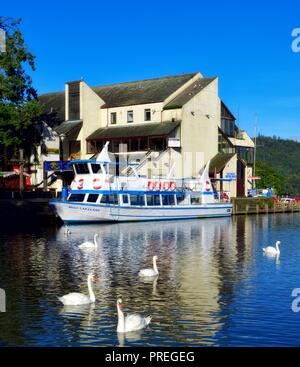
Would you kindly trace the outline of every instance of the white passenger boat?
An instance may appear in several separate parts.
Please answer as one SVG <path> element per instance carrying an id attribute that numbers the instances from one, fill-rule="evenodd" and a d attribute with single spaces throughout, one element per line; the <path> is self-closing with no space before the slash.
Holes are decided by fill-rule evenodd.
<path id="1" fill-rule="evenodd" d="M 166 178 L 152 178 L 140 177 L 132 164 L 133 176 L 122 176 L 115 173 L 117 165 L 122 165 L 112 161 L 108 152 L 108 142 L 95 160 L 77 160 L 71 161 L 75 175 L 74 179 L 67 197 L 60 200 L 50 200 L 50 205 L 57 215 L 66 223 L 102 222 L 156 220 L 186 219 L 208 217 L 221 217 L 230 216 L 232 212 L 232 204 L 228 202 L 221 202 L 217 199 L 209 177 L 209 162 L 205 168 L 203 174 L 197 179 L 173 179 L 171 171 Z"/>

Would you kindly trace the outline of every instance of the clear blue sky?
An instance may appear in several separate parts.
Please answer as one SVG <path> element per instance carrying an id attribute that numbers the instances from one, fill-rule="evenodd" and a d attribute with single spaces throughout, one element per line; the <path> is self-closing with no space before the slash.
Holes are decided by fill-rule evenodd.
<path id="1" fill-rule="evenodd" d="M 22 17 L 22 30 L 29 48 L 36 56 L 37 71 L 33 75 L 34 85 L 40 93 L 63 90 L 65 82 L 83 77 L 90 86 L 198 71 L 207 76 L 217 75 L 219 79 L 220 96 L 239 119 L 239 126 L 253 135 L 255 115 L 259 114 L 258 131 L 266 135 L 276 135 L 284 137 L 300 137 L 300 53 L 293 53 L 291 49 L 292 29 L 300 27 L 300 3 L 296 1 L 224 1 L 169 0 L 135 1 L 74 1 L 54 0 L 45 2 L 29 0 L 25 1 L 16 0 L 11 2 L 7 1 L 1 3 L 1 14 L 5 16 Z"/>

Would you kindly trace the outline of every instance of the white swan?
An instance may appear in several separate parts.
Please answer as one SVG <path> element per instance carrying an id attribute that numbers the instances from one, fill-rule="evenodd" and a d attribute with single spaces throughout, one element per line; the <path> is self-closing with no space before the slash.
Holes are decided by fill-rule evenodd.
<path id="1" fill-rule="evenodd" d="M 85 242 L 78 246 L 81 250 L 90 249 L 94 249 L 92 248 L 97 249 L 98 247 L 97 239 L 98 235 L 97 232 L 94 236 L 94 242 L 90 242 L 90 241 Z"/>
<path id="2" fill-rule="evenodd" d="M 64 233 L 68 236 L 71 232 L 71 231 L 67 225 L 65 225 L 65 229 Z"/>
<path id="3" fill-rule="evenodd" d="M 95 301 L 95 295 L 92 288 L 91 282 L 95 280 L 95 279 L 93 274 L 89 274 L 87 280 L 89 294 L 88 296 L 81 293 L 70 293 L 61 297 L 58 297 L 61 302 L 66 306 L 70 305 L 74 305 L 74 306 L 78 305 L 82 305 L 92 303 L 96 302 Z"/>
<path id="4" fill-rule="evenodd" d="M 158 257 L 156 256 L 157 255 L 153 256 L 153 268 L 149 268 L 140 270 L 139 272 L 139 276 L 142 277 L 151 277 L 158 276 L 159 274 L 158 269 L 156 263 Z"/>
<path id="5" fill-rule="evenodd" d="M 118 319 L 117 332 L 120 333 L 124 333 L 142 329 L 146 327 L 150 322 L 151 320 L 151 316 L 143 317 L 137 314 L 131 314 L 124 317 L 124 314 L 122 310 L 123 306 L 122 301 L 122 299 L 118 299 L 117 302 Z"/>
<path id="6" fill-rule="evenodd" d="M 281 243 L 282 242 L 278 241 L 276 243 L 276 248 L 271 246 L 269 246 L 265 248 L 263 248 L 263 250 L 265 254 L 274 255 L 279 255 L 280 253 L 279 245 L 281 245 Z"/>

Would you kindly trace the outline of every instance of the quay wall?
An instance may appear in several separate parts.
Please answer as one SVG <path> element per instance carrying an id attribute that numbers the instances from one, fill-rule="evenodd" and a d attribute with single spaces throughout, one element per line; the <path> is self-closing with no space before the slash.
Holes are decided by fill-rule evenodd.
<path id="1" fill-rule="evenodd" d="M 233 210 L 233 215 L 263 214 L 279 213 L 300 212 L 300 203 L 280 203 L 282 202 L 275 203 L 273 198 L 265 198 L 260 197 L 260 198 L 232 198 Z"/>

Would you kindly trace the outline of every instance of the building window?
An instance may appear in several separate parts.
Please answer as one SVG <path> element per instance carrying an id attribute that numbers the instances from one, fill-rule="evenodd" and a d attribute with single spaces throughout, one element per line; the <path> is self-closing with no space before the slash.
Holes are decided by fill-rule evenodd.
<path id="1" fill-rule="evenodd" d="M 98 152 L 97 149 L 96 142 L 94 141 L 87 141 L 86 147 L 87 149 L 87 154 L 94 154 Z"/>
<path id="2" fill-rule="evenodd" d="M 138 151 L 139 149 L 139 140 L 137 139 L 133 139 L 135 138 L 131 139 L 130 150 L 131 151 Z"/>
<path id="3" fill-rule="evenodd" d="M 81 142 L 79 141 L 69 141 L 69 160 L 76 159 L 80 159 L 81 151 Z"/>
<path id="4" fill-rule="evenodd" d="M 101 151 L 103 147 L 103 142 L 101 141 L 96 141 L 88 140 L 86 146 L 87 150 L 87 154 L 95 154 Z"/>
<path id="5" fill-rule="evenodd" d="M 117 114 L 116 112 L 112 112 L 110 115 L 110 123 L 112 124 L 116 124 L 117 122 Z"/>
<path id="6" fill-rule="evenodd" d="M 148 139 L 146 138 L 140 138 L 139 149 L 142 150 L 147 150 L 148 148 Z"/>
<path id="7" fill-rule="evenodd" d="M 144 121 L 151 121 L 151 109 L 145 109 L 144 112 Z"/>
<path id="8" fill-rule="evenodd" d="M 235 153 L 235 149 L 228 139 L 224 136 L 222 132 L 219 129 L 218 140 L 218 152 L 221 153 Z"/>
<path id="9" fill-rule="evenodd" d="M 221 121 L 221 129 L 225 135 L 232 137 L 234 136 L 235 125 L 235 121 L 233 120 L 226 119 L 222 118 Z"/>
<path id="10" fill-rule="evenodd" d="M 254 164 L 254 148 L 250 147 L 242 147 L 238 146 L 237 148 L 236 146 L 236 152 L 239 158 L 243 159 L 247 164 Z"/>
<path id="11" fill-rule="evenodd" d="M 133 111 L 131 110 L 129 111 L 127 111 L 127 121 L 128 123 L 132 123 L 133 121 Z"/>
<path id="12" fill-rule="evenodd" d="M 68 83 L 68 96 L 69 94 L 68 101 L 68 107 L 69 113 L 68 119 L 71 120 L 79 120 L 80 116 L 80 82 L 70 82 L 72 83 Z"/>
<path id="13" fill-rule="evenodd" d="M 157 137 L 159 138 L 150 138 L 149 141 L 149 148 L 154 151 L 161 151 L 165 149 L 165 139 L 161 137 Z"/>

